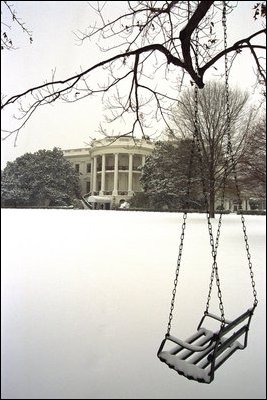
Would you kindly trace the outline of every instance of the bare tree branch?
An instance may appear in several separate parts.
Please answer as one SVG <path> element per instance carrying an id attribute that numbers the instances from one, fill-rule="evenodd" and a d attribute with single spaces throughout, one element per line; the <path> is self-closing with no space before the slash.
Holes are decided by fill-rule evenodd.
<path id="1" fill-rule="evenodd" d="M 242 38 L 225 49 L 221 46 L 222 42 L 217 36 L 216 27 L 222 20 L 222 2 L 212 1 L 168 1 L 164 2 L 154 1 L 126 1 L 127 11 L 111 20 L 105 11 L 110 2 L 97 2 L 96 7 L 89 1 L 89 6 L 99 16 L 100 25 L 94 23 L 86 32 L 78 31 L 76 38 L 82 43 L 86 40 L 95 40 L 103 52 L 112 51 L 111 56 L 65 79 L 56 79 L 54 70 L 50 80 L 7 98 L 2 96 L 1 111 L 8 110 L 11 105 L 17 106 L 20 113 L 20 124 L 12 131 L 5 131 L 5 133 L 17 135 L 38 107 L 60 101 L 67 102 L 75 102 L 95 94 L 102 94 L 104 104 L 106 95 L 110 96 L 108 102 L 111 113 L 110 121 L 123 117 L 131 111 L 135 115 L 131 131 L 139 130 L 144 137 L 145 127 L 150 125 L 147 119 L 155 117 L 167 122 L 171 103 L 177 101 L 179 86 L 183 83 L 186 76 L 190 77 L 192 83 L 203 89 L 205 74 L 220 60 L 226 55 L 231 56 L 231 64 L 236 61 L 238 53 L 247 51 L 252 57 L 257 76 L 261 84 L 266 85 L 265 51 L 266 46 L 262 39 L 266 32 L 265 28 L 257 30 L 246 38 Z M 94 74 L 101 69 L 106 75 L 106 83 L 95 82 Z M 227 7 L 227 13 L 239 11 L 234 2 L 224 2 Z M 164 79 L 166 89 L 165 94 L 160 86 Z M 108 47 L 102 46 L 102 41 L 107 42 Z M 254 12 L 257 18 L 261 12 Z M 176 76 L 176 83 L 170 80 Z M 199 61 L 196 67 L 196 56 Z M 161 75 L 165 67 L 165 75 Z M 199 34 L 195 37 L 196 29 Z"/>
<path id="2" fill-rule="evenodd" d="M 14 8 L 13 4 L 11 4 L 7 1 L 4 0 L 0 3 L 3 3 L 8 11 L 10 15 L 12 23 L 15 23 L 29 38 L 31 44 L 33 40 L 32 36 L 32 32 L 27 28 L 25 23 L 21 22 L 21 18 L 17 17 L 17 13 L 15 9 Z M 16 48 L 9 34 L 6 33 L 6 29 L 4 28 L 8 28 L 11 32 L 11 26 L 6 23 L 7 22 L 2 21 L 2 17 L 1 20 L 1 50 L 15 50 Z"/>

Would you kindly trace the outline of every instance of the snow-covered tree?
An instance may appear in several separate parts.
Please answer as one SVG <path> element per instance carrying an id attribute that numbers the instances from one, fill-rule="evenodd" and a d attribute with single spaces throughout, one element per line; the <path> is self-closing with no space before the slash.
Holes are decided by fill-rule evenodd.
<path id="1" fill-rule="evenodd" d="M 72 166 L 70 162 L 65 159 L 62 150 L 55 148 L 52 150 L 40 150 L 34 153 L 27 153 L 12 162 L 8 162 L 2 173 L 1 198 L 1 204 L 7 207 L 61 205 L 70 205 L 74 199 L 80 196 L 79 176 Z"/>
<path id="2" fill-rule="evenodd" d="M 189 138 L 175 141 L 161 141 L 157 142 L 153 151 L 147 159 L 142 172 L 141 181 L 145 194 L 149 197 L 151 206 L 157 208 L 161 208 L 165 206 L 169 208 L 182 209 L 193 209 L 203 207 L 203 192 L 201 189 L 201 170 L 197 158 L 193 156 L 192 163 L 189 162 L 192 154 L 191 149 L 192 142 Z"/>

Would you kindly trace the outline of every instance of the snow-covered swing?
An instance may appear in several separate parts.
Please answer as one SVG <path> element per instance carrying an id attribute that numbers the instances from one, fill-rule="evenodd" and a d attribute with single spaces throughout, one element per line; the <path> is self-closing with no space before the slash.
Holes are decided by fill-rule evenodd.
<path id="1" fill-rule="evenodd" d="M 173 317 L 173 313 L 184 239 L 186 226 L 187 212 L 184 212 L 178 258 L 172 294 L 171 305 L 166 335 L 161 343 L 157 353 L 158 358 L 180 374 L 189 379 L 204 383 L 209 383 L 213 381 L 216 370 L 237 350 L 241 350 L 247 347 L 248 333 L 251 319 L 258 302 L 254 279 L 244 216 L 242 212 L 242 205 L 233 156 L 230 135 L 230 120 L 229 93 L 227 55 L 225 55 L 225 86 L 226 108 L 226 118 L 225 129 L 227 136 L 227 149 L 225 169 L 223 184 L 222 204 L 223 204 L 228 164 L 230 161 L 234 174 L 236 191 L 241 215 L 241 221 L 242 225 L 254 300 L 252 307 L 247 310 L 233 320 L 230 321 L 225 318 L 221 292 L 217 261 L 217 251 L 219 242 L 220 230 L 222 219 L 222 211 L 219 217 L 215 242 L 212 230 L 212 226 L 210 218 L 206 191 L 203 177 L 202 176 L 203 190 L 207 207 L 207 221 L 210 240 L 212 259 L 212 269 L 211 278 L 206 306 L 204 313 L 197 327 L 196 332 L 185 340 L 181 340 L 171 334 L 171 324 Z M 209 306 L 214 276 L 216 281 L 219 304 L 220 316 L 214 314 L 209 312 Z M 197 142 L 198 154 L 201 160 L 201 153 L 199 137 L 198 116 L 198 90 L 195 86 L 195 131 L 193 141 L 193 148 Z M 219 321 L 220 325 L 218 329 L 214 330 L 206 329 L 203 325 L 206 318 L 209 319 Z M 226 49 L 226 8 L 224 0 L 223 2 L 223 14 L 222 21 L 224 29 L 224 44 Z M 190 171 L 191 167 L 189 166 L 188 198 L 190 192 L 189 188 L 190 184 Z"/>

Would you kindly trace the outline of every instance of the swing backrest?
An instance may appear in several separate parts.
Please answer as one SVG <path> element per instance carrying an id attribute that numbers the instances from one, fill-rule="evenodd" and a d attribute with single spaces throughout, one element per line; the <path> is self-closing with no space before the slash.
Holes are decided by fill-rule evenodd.
<path id="1" fill-rule="evenodd" d="M 212 352 L 208 355 L 208 360 L 211 364 L 212 375 L 216 369 L 226 361 L 237 348 L 244 349 L 247 345 L 247 340 L 250 322 L 254 311 L 254 307 L 249 309 L 234 320 L 230 322 L 231 321 L 226 321 L 226 325 L 221 328 L 215 335 L 216 339 L 216 344 Z M 215 319 L 220 320 L 220 318 L 210 313 L 206 313 L 202 319 L 199 325 L 198 329 L 201 329 L 201 326 L 206 316 Z M 244 334 L 244 339 L 243 344 L 236 341 Z M 241 323 L 241 327 L 233 332 L 231 331 Z M 231 333 L 228 337 L 224 337 L 230 333 Z M 233 347 L 232 344 L 236 344 Z"/>
<path id="2" fill-rule="evenodd" d="M 240 324 L 247 319 L 249 320 L 243 325 L 241 329 L 245 328 L 248 329 L 255 307 L 252 307 L 238 317 L 234 320 L 233 321 L 225 320 L 225 325 L 220 330 L 217 334 L 220 338 L 221 338 L 229 332 L 235 327 Z M 222 322 L 221 318 L 211 313 L 207 312 L 206 312 L 200 322 L 198 326 L 198 329 L 200 329 L 206 317 L 209 317 L 217 320 Z"/>

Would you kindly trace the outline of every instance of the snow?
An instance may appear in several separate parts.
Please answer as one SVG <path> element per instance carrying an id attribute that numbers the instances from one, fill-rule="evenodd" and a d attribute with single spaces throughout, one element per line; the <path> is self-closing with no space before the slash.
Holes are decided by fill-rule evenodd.
<path id="1" fill-rule="evenodd" d="M 170 340 L 180 345 L 185 348 L 194 352 L 202 351 L 210 346 L 208 345 L 205 343 L 210 339 L 212 338 L 213 334 L 212 332 L 207 330 L 203 328 L 201 328 L 193 335 L 185 341 L 182 341 L 182 340 L 171 335 L 167 338 Z M 203 336 L 201 340 L 199 342 L 198 340 L 198 345 L 195 345 L 190 342 L 193 341 L 202 336 Z M 205 344 L 207 345 L 204 346 L 199 344 Z"/>
<path id="2" fill-rule="evenodd" d="M 215 373 L 214 381 L 208 385 L 189 380 L 166 367 L 157 357 L 157 352 L 166 332 L 181 231 L 182 213 L 147 213 L 126 211 L 84 210 L 14 210 L 2 209 L 2 399 L 63 399 L 137 399 L 141 398 L 206 399 L 219 398 L 232 399 L 266 399 L 266 299 L 265 216 L 246 216 L 247 233 L 259 303 L 252 318 L 246 350 L 237 350 Z M 205 215 L 193 214 L 188 216 L 171 333 L 180 339 L 190 337 L 196 330 L 205 309 L 212 263 Z M 252 306 L 253 298 L 248 266 L 239 215 L 224 215 L 218 252 L 218 266 L 226 318 L 232 320 Z M 215 282 L 209 311 L 219 316 L 217 292 Z M 220 323 L 211 319 L 211 324 Z"/>
<path id="3" fill-rule="evenodd" d="M 185 376 L 187 377 L 191 377 L 196 380 L 202 380 L 208 383 L 210 379 L 208 375 L 208 371 L 207 371 L 185 361 L 179 359 L 175 356 L 165 352 L 161 352 L 161 358 L 166 360 L 169 366 L 173 367 L 176 370 L 182 371 Z"/>

